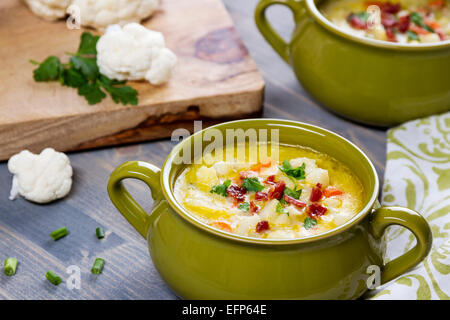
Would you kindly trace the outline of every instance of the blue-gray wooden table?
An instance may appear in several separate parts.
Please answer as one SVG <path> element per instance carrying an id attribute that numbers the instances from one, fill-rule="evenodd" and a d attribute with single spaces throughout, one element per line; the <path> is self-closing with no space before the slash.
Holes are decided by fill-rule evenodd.
<path id="1" fill-rule="evenodd" d="M 19 259 L 17 274 L 12 278 L 0 273 L 0 299 L 177 299 L 166 285 L 153 266 L 148 253 L 146 243 L 115 209 L 108 199 L 106 185 L 110 173 L 115 167 L 128 160 L 145 160 L 160 166 L 174 145 L 169 139 L 144 143 L 68 154 L 74 170 L 74 181 L 71 193 L 67 198 L 47 205 L 37 205 L 22 199 L 8 200 L 11 183 L 11 178 L 5 162 L 0 163 L 0 260 L 13 256 Z M 266 86 L 263 116 L 304 121 L 330 129 L 346 137 L 361 147 L 374 162 L 381 179 L 384 171 L 385 153 L 385 131 L 360 125 L 340 118 L 324 109 L 308 95 L 298 83 L 290 67 L 284 63 L 264 40 L 257 30 L 253 21 L 253 10 L 258 0 L 224 0 L 239 33 L 265 79 Z M 70 290 L 64 283 L 56 288 L 45 279 L 46 270 L 53 270 L 67 280 L 66 268 L 73 265 L 78 267 L 81 272 L 81 288 Z M 294 26 L 288 9 L 275 7 L 269 10 L 269 17 L 281 34 L 288 38 Z M 142 183 L 128 181 L 127 185 L 145 209 L 151 207 L 148 190 Z M 70 235 L 56 242 L 50 239 L 49 232 L 62 226 L 67 226 L 70 231 Z M 103 257 L 106 261 L 104 272 L 98 276 L 91 275 L 90 269 L 96 257 Z M 104 227 L 108 237 L 99 241 L 95 235 L 95 227 Z"/>

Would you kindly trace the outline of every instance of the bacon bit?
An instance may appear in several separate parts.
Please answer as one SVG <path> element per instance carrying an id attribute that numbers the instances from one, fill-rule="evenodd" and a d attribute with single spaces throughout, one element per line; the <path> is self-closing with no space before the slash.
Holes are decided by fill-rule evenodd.
<path id="1" fill-rule="evenodd" d="M 279 199 L 282 197 L 284 189 L 285 189 L 285 182 L 281 181 L 274 184 L 269 191 L 268 195 L 269 199 Z"/>
<path id="2" fill-rule="evenodd" d="M 256 232 L 260 233 L 262 232 L 270 229 L 268 221 L 264 220 L 259 222 L 258 223 L 256 226 Z"/>
<path id="3" fill-rule="evenodd" d="M 393 28 L 386 28 L 386 32 L 387 40 L 391 42 L 397 42 L 396 36 L 394 31 Z"/>
<path id="4" fill-rule="evenodd" d="M 390 28 L 394 27 L 397 23 L 397 22 L 394 15 L 391 13 L 386 12 L 382 12 L 381 17 L 381 24 L 386 28 Z"/>
<path id="5" fill-rule="evenodd" d="M 270 175 L 272 176 L 268 176 L 264 182 L 266 184 L 270 185 L 274 185 L 276 184 L 275 179 L 275 175 Z"/>
<path id="6" fill-rule="evenodd" d="M 325 214 L 327 210 L 327 208 L 318 204 L 310 204 L 307 209 L 307 214 L 312 218 L 316 218 L 321 216 Z"/>
<path id="7" fill-rule="evenodd" d="M 395 14 L 399 12 L 401 8 L 401 4 L 399 3 L 395 3 L 395 4 L 390 2 L 386 2 L 384 3 L 383 3 L 381 7 L 380 6 L 382 12 L 391 13 L 391 14 Z"/>
<path id="8" fill-rule="evenodd" d="M 414 31 L 415 33 L 424 35 L 425 34 L 429 34 L 430 32 L 420 27 L 415 25 L 411 25 L 410 30 Z"/>
<path id="9" fill-rule="evenodd" d="M 319 201 L 322 197 L 322 185 L 320 183 L 316 183 L 318 184 L 314 187 L 313 188 L 311 192 L 310 199 L 311 202 L 315 202 Z"/>
<path id="10" fill-rule="evenodd" d="M 215 222 L 213 222 L 212 225 L 220 229 L 230 232 L 232 232 L 232 228 L 231 227 L 228 223 L 219 221 Z"/>
<path id="11" fill-rule="evenodd" d="M 400 17 L 398 22 L 397 25 L 398 30 L 403 33 L 407 31 L 409 28 L 410 23 L 410 19 L 409 15 L 405 15 L 405 16 Z"/>
<path id="12" fill-rule="evenodd" d="M 255 214 L 256 213 L 260 210 L 260 207 L 255 204 L 254 201 L 250 201 L 250 212 Z"/>
<path id="13" fill-rule="evenodd" d="M 343 193 L 342 191 L 334 187 L 328 187 L 324 190 L 323 191 L 323 195 L 328 198 L 329 197 L 340 195 L 344 194 Z"/>
<path id="14" fill-rule="evenodd" d="M 285 201 L 294 205 L 301 208 L 306 207 L 306 203 L 304 203 L 290 196 L 286 195 L 284 195 L 284 199 Z"/>
<path id="15" fill-rule="evenodd" d="M 268 198 L 268 194 L 264 192 L 259 191 L 261 192 L 256 192 L 255 195 L 255 200 L 259 201 L 263 200 L 267 200 Z"/>
<path id="16" fill-rule="evenodd" d="M 245 194 L 247 191 L 245 188 L 237 186 L 238 185 L 232 185 L 228 187 L 226 191 L 229 196 L 233 198 L 238 202 L 241 202 L 245 200 Z"/>
<path id="17" fill-rule="evenodd" d="M 367 26 L 366 22 L 362 21 L 360 17 L 358 15 L 351 13 L 347 18 L 348 23 L 354 28 L 357 29 L 366 29 L 367 27 Z"/>
<path id="18" fill-rule="evenodd" d="M 446 36 L 441 32 L 440 31 L 436 31 L 436 32 L 438 35 L 441 41 L 442 41 L 446 40 Z"/>

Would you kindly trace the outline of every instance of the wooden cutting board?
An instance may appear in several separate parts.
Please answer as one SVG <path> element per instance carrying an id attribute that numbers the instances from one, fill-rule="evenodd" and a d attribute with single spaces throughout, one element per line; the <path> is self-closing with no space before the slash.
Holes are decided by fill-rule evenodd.
<path id="1" fill-rule="evenodd" d="M 234 29 L 232 21 L 220 0 L 163 0 L 161 9 L 143 24 L 147 27 L 164 33 L 167 46 L 177 54 L 178 62 L 175 72 L 168 84 L 157 87 L 145 82 L 129 82 L 139 93 L 139 106 L 126 106 L 115 104 L 109 97 L 97 105 L 91 106 L 71 88 L 62 87 L 59 83 L 35 83 L 32 77 L 33 65 L 29 63 L 30 58 L 41 62 L 51 54 L 66 59 L 63 52 L 74 52 L 78 47 L 80 35 L 84 30 L 71 30 L 66 27 L 65 21 L 47 22 L 33 15 L 21 0 L 1 0 L 0 8 L 0 161 L 24 149 L 38 152 L 49 146 L 61 151 L 77 150 L 168 137 L 174 129 L 182 127 L 192 130 L 194 118 L 204 120 L 203 127 L 224 120 L 255 116 L 260 113 L 263 99 L 264 81 L 251 57 Z"/>

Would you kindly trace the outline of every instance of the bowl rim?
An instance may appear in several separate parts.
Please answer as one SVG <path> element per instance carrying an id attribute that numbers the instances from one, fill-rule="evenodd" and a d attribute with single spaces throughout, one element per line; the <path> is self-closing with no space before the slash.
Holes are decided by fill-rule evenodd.
<path id="1" fill-rule="evenodd" d="M 315 3 L 316 0 L 294 0 L 298 3 L 304 2 L 308 11 L 313 18 L 323 27 L 328 30 L 340 36 L 349 40 L 363 44 L 382 48 L 403 50 L 410 51 L 418 51 L 438 49 L 450 48 L 450 39 L 448 40 L 433 43 L 423 44 L 403 44 L 374 39 L 353 35 L 341 29 L 334 24 L 323 15 L 318 9 Z"/>
<path id="2" fill-rule="evenodd" d="M 360 148 L 350 141 L 340 135 L 321 127 L 302 122 L 289 120 L 270 118 L 258 118 L 254 119 L 246 119 L 230 121 L 225 122 L 205 128 L 195 133 L 184 139 L 174 147 L 162 165 L 160 179 L 163 194 L 169 205 L 177 214 L 192 225 L 219 237 L 237 241 L 239 242 L 263 245 L 284 245 L 301 244 L 326 239 L 341 233 L 351 228 L 365 218 L 372 210 L 377 202 L 379 190 L 379 178 L 375 168 L 372 162 L 369 158 Z M 169 179 L 173 160 L 183 146 L 199 135 L 201 135 L 207 130 L 232 124 L 257 121 L 266 126 L 270 126 L 271 121 L 275 125 L 283 125 L 294 126 L 301 130 L 307 130 L 334 136 L 353 147 L 365 160 L 369 165 L 374 181 L 373 189 L 365 206 L 349 220 L 343 224 L 337 227 L 322 233 L 306 237 L 290 239 L 263 239 L 239 235 L 220 230 L 211 226 L 196 218 L 185 209 L 176 199 L 172 191 Z"/>

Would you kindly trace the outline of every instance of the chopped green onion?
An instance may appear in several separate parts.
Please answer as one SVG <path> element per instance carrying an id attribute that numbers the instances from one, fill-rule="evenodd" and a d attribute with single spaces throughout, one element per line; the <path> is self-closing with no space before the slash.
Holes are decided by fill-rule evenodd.
<path id="1" fill-rule="evenodd" d="M 105 233 L 103 229 L 104 228 L 99 227 L 97 228 L 96 229 L 96 234 L 98 239 L 103 239 L 105 237 Z"/>
<path id="2" fill-rule="evenodd" d="M 50 233 L 50 235 L 54 241 L 58 240 L 63 237 L 67 236 L 69 232 L 68 231 L 66 227 L 62 227 L 62 228 L 57 229 Z"/>
<path id="3" fill-rule="evenodd" d="M 98 274 L 102 273 L 102 272 L 104 265 L 105 262 L 104 259 L 100 258 L 96 258 L 96 259 L 92 268 L 91 271 L 94 274 Z"/>
<path id="4" fill-rule="evenodd" d="M 4 271 L 5 275 L 9 276 L 13 276 L 16 272 L 17 267 L 18 263 L 18 260 L 15 258 L 9 257 L 11 258 L 7 258 L 4 262 Z"/>
<path id="5" fill-rule="evenodd" d="M 47 271 L 46 275 L 45 275 L 46 277 L 53 285 L 58 286 L 62 281 L 60 277 L 55 273 L 52 271 Z"/>

